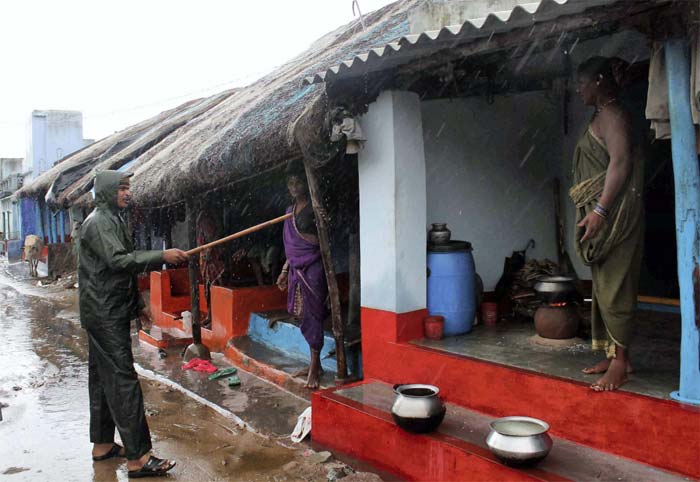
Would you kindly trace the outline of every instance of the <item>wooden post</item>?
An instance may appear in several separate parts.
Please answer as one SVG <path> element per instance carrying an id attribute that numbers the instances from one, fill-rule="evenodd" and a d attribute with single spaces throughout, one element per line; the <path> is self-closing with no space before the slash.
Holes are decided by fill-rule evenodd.
<path id="1" fill-rule="evenodd" d="M 328 286 L 331 307 L 332 327 L 336 345 L 337 377 L 340 381 L 348 378 L 345 355 L 344 332 L 343 327 L 337 281 L 334 270 L 331 254 L 327 222 L 319 213 L 319 209 L 323 209 L 322 199 L 315 170 L 305 158 L 304 163 L 311 202 L 315 212 L 319 243 Z"/>
<path id="2" fill-rule="evenodd" d="M 201 344 L 201 338 L 199 296 L 199 255 L 189 256 L 188 267 L 190 286 L 191 307 L 192 323 L 192 335 L 194 344 Z M 196 231 L 196 222 L 199 203 L 193 199 L 189 199 L 186 204 L 186 220 L 188 240 L 188 245 L 191 250 L 197 247 Z"/>
<path id="3" fill-rule="evenodd" d="M 678 274 L 680 289 L 682 326 L 680 375 L 679 390 L 671 394 L 672 398 L 686 403 L 700 404 L 700 168 L 696 151 L 696 136 L 691 114 L 689 93 L 690 65 L 687 48 L 687 39 L 675 38 L 665 42 L 666 75 L 668 80 L 672 149 L 675 190 L 675 208 Z"/>

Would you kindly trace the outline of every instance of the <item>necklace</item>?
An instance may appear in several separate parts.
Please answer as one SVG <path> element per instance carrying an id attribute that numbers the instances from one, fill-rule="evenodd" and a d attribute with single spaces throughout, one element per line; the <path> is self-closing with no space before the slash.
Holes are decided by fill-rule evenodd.
<path id="1" fill-rule="evenodd" d="M 601 104 L 596 106 L 595 109 L 593 117 L 595 118 L 604 108 L 613 103 L 617 101 L 617 97 L 614 97 Z"/>

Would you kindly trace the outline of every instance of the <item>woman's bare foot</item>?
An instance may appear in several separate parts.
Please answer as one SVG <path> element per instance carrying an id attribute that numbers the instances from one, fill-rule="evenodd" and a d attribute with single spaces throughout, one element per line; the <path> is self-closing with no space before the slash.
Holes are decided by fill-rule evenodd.
<path id="1" fill-rule="evenodd" d="M 612 359 L 604 376 L 590 386 L 595 391 L 613 391 L 618 389 L 627 382 L 627 368 L 624 360 Z"/>
<path id="2" fill-rule="evenodd" d="M 292 377 L 297 378 L 309 377 L 308 376 L 309 372 L 309 368 L 308 366 L 304 368 L 299 370 L 292 373 Z M 322 367 L 320 367 L 320 374 L 322 375 L 325 373 Z"/>
<path id="3" fill-rule="evenodd" d="M 611 363 L 611 359 L 605 359 L 593 366 L 582 369 L 583 374 L 599 374 L 606 373 Z M 633 373 L 633 368 L 628 360 L 626 363 L 626 373 L 628 374 Z"/>
<path id="4" fill-rule="evenodd" d="M 320 352 L 312 349 L 311 352 L 311 356 L 310 365 L 308 371 L 308 375 L 307 382 L 305 387 L 311 389 L 316 389 L 320 387 L 321 369 Z"/>

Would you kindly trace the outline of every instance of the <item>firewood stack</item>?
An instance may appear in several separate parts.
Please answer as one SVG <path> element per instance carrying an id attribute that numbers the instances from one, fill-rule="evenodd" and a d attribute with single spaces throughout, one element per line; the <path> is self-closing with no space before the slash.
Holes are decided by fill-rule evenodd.
<path id="1" fill-rule="evenodd" d="M 536 310 L 542 303 L 538 298 L 534 287 L 538 279 L 545 276 L 552 276 L 558 273 L 558 265 L 552 261 L 546 259 L 544 260 L 531 260 L 527 261 L 524 267 L 514 274 L 513 283 L 508 291 L 508 295 L 512 303 L 514 314 L 522 317 L 533 318 Z"/>

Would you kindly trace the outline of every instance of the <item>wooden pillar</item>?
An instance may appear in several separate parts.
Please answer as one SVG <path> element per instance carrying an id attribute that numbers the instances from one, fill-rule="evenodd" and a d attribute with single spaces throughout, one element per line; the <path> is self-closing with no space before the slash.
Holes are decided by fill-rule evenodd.
<path id="1" fill-rule="evenodd" d="M 690 63 L 688 55 L 687 39 L 679 38 L 668 40 L 665 45 L 665 62 L 669 93 L 669 107 L 672 141 L 672 150 L 675 190 L 675 209 L 677 245 L 678 273 L 680 289 L 682 325 L 681 350 L 680 385 L 679 390 L 671 394 L 672 398 L 686 403 L 700 404 L 700 202 L 700 170 L 696 148 L 696 136 L 690 108 L 689 82 L 690 76 Z"/>
<path id="2" fill-rule="evenodd" d="M 199 255 L 193 255 L 189 257 L 188 268 L 190 288 L 192 323 L 192 328 L 193 344 L 201 344 L 200 312 L 199 301 L 199 267 L 198 265 Z M 186 204 L 186 221 L 188 241 L 188 249 L 193 249 L 197 247 L 196 230 L 196 220 L 199 207 L 199 203 L 193 199 L 189 199 Z"/>
<path id="3" fill-rule="evenodd" d="M 332 327 L 336 345 L 337 377 L 341 381 L 347 378 L 347 368 L 345 356 L 344 329 L 342 321 L 338 287 L 331 254 L 327 220 L 319 214 L 319 209 L 323 209 L 322 197 L 320 192 L 318 180 L 315 169 L 304 159 L 305 169 L 311 202 L 315 212 L 319 243 L 328 286 L 331 307 Z"/>

